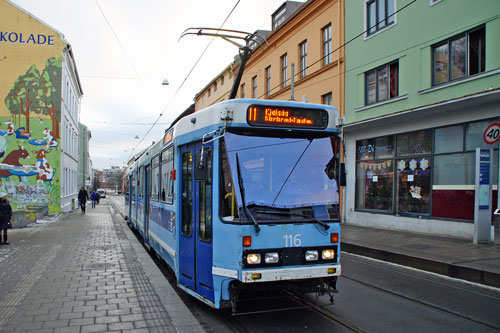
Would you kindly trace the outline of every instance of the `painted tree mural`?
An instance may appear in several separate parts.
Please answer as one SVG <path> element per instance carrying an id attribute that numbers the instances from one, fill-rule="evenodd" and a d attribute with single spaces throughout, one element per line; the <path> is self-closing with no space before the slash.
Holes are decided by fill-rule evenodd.
<path id="1" fill-rule="evenodd" d="M 0 117 L 0 161 L 3 165 L 0 175 L 0 190 L 11 195 L 9 199 L 14 210 L 23 210 L 31 206 L 48 206 L 49 212 L 61 212 L 60 170 L 57 169 L 60 164 L 60 155 L 57 150 L 60 138 L 61 97 L 62 64 L 63 56 L 46 58 L 44 70 L 40 71 L 35 64 L 31 65 L 26 72 L 18 77 L 9 88 L 4 100 L 8 112 Z"/>
<path id="2" fill-rule="evenodd" d="M 30 113 L 32 106 L 32 104 L 37 102 L 37 94 L 39 93 L 40 85 L 40 74 L 36 66 L 32 65 L 24 75 L 19 76 L 14 83 L 12 88 L 5 99 L 5 104 L 12 114 L 15 120 L 17 116 L 24 115 L 26 120 L 26 131 L 30 132 Z M 21 125 L 19 121 L 18 126 Z"/>
<path id="3" fill-rule="evenodd" d="M 60 108 L 61 94 L 61 79 L 62 57 L 56 58 L 49 58 L 46 62 L 45 67 L 40 76 L 39 107 L 34 111 L 38 113 L 42 112 L 44 115 L 49 115 L 52 121 L 52 134 L 55 140 L 60 139 L 59 126 L 60 113 L 61 107 Z"/>

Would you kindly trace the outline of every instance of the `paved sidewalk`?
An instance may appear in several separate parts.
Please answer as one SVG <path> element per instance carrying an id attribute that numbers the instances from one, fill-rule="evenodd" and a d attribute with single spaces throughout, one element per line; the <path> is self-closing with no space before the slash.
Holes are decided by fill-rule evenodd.
<path id="1" fill-rule="evenodd" d="M 348 252 L 370 257 L 420 269 L 460 279 L 496 287 L 500 287 L 500 246 L 492 244 L 473 244 L 472 241 L 453 238 L 438 237 L 407 232 L 385 230 L 342 224 L 342 250 Z"/>
<path id="2" fill-rule="evenodd" d="M 26 331 L 39 332 L 104 332 L 111 331 L 134 332 L 204 332 L 203 328 L 186 307 L 117 212 L 104 200 L 94 209 L 87 207 L 87 215 L 76 211 L 62 215 L 59 221 L 28 228 L 9 231 L 10 246 L 0 246 L 0 332 Z"/>

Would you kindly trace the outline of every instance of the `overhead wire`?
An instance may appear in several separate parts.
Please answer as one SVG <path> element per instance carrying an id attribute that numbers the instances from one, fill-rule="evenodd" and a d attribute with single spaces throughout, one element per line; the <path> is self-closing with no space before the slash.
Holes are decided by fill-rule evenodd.
<path id="1" fill-rule="evenodd" d="M 129 161 L 132 156 L 135 150 L 143 141 L 151 131 L 157 123 L 164 113 L 169 107 L 195 68 L 215 38 L 215 35 L 209 42 L 192 67 L 177 89 L 174 94 L 170 100 L 159 115 L 155 121 L 148 130 L 145 135 L 143 135 L 140 141 L 131 151 L 131 153 L 128 159 Z M 237 0 L 236 4 L 233 7 L 227 16 L 218 29 L 216 35 L 232 14 L 240 2 L 240 0 Z"/>
<path id="2" fill-rule="evenodd" d="M 110 29 L 119 45 L 128 61 L 135 73 L 138 79 L 140 79 L 140 75 L 138 73 L 129 56 L 121 42 L 113 28 L 101 7 L 98 2 L 98 0 L 94 0 L 105 21 Z"/>

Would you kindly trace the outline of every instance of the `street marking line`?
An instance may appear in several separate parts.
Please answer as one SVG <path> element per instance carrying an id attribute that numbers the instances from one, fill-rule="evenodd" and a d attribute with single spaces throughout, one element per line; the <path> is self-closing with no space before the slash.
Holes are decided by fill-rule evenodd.
<path id="1" fill-rule="evenodd" d="M 16 306 L 21 303 L 40 277 L 42 273 L 46 270 L 51 261 L 55 258 L 60 251 L 62 247 L 61 245 L 53 245 L 50 249 L 44 259 L 39 261 L 33 268 L 27 277 L 17 283 L 17 284 L 7 296 L 3 303 L 0 306 L 0 327 L 8 320 L 14 311 Z"/>

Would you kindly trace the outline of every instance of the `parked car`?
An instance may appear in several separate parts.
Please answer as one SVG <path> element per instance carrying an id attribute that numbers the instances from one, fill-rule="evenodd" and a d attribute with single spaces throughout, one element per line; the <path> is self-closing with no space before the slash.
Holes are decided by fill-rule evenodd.
<path id="1" fill-rule="evenodd" d="M 98 189 L 97 192 L 101 199 L 102 198 L 106 198 L 106 191 L 103 189 Z"/>

